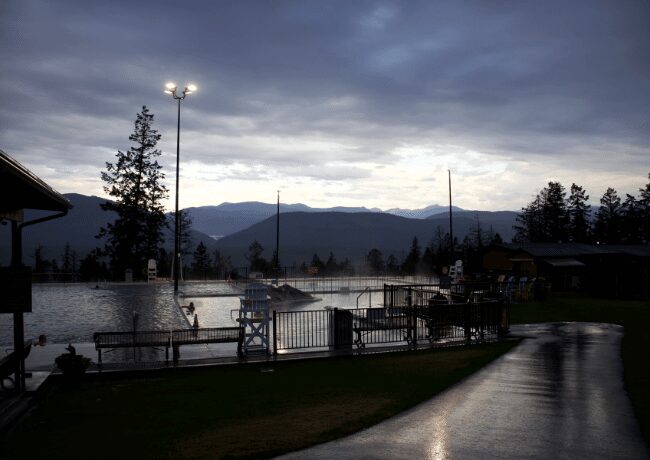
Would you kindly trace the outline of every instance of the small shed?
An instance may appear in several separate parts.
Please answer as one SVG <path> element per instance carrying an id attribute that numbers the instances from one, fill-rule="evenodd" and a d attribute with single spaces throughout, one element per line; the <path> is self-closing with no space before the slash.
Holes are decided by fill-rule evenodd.
<path id="1" fill-rule="evenodd" d="M 0 283 L 5 289 L 4 295 L 6 300 L 0 307 L 0 314 L 13 314 L 14 338 L 14 353 L 18 354 L 18 365 L 15 376 L 16 392 L 24 391 L 25 368 L 24 361 L 24 313 L 31 311 L 31 269 L 23 265 L 22 252 L 22 230 L 26 227 L 64 216 L 72 206 L 68 200 L 9 155 L 0 149 L 0 221 L 8 221 L 11 225 L 11 261 L 9 267 L 3 267 L 0 271 Z M 51 211 L 53 214 L 25 221 L 25 210 Z"/>

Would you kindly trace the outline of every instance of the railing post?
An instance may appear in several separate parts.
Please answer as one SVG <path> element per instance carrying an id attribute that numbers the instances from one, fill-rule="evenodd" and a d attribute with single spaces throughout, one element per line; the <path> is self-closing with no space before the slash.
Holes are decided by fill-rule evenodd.
<path id="1" fill-rule="evenodd" d="M 509 299 L 505 298 L 500 300 L 498 310 L 498 336 L 502 336 L 506 335 L 509 329 Z"/>
<path id="2" fill-rule="evenodd" d="M 417 313 L 416 308 L 418 307 L 412 307 L 412 341 L 415 349 L 416 348 L 417 348 L 418 335 L 417 324 Z"/>
<path id="3" fill-rule="evenodd" d="M 464 330 L 465 340 L 469 343 L 471 339 L 470 316 L 470 307 L 469 309 L 470 304 L 466 302 L 466 303 L 463 304 Z"/>
<path id="4" fill-rule="evenodd" d="M 277 317 L 276 310 L 273 310 L 273 316 L 272 320 L 273 324 L 273 356 L 277 356 L 278 352 L 278 348 L 277 327 Z"/>
<path id="5" fill-rule="evenodd" d="M 478 304 L 480 309 L 479 311 L 480 313 L 479 322 L 480 320 L 481 341 L 486 338 L 485 337 L 485 320 L 487 317 L 485 310 L 487 307 L 487 303 L 483 302 L 482 302 Z"/>

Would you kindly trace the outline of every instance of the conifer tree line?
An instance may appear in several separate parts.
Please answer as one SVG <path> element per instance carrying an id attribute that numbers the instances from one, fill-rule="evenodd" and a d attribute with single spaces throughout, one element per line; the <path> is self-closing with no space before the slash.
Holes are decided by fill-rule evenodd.
<path id="1" fill-rule="evenodd" d="M 450 253 L 451 244 L 450 235 L 439 226 L 435 229 L 434 236 L 423 249 L 416 235 L 411 241 L 408 251 L 397 256 L 393 253 L 386 255 L 379 248 L 372 248 L 365 254 L 363 262 L 354 266 L 348 257 L 339 261 L 331 250 L 325 261 L 315 252 L 309 262 L 304 261 L 291 267 L 283 267 L 283 271 L 289 269 L 293 274 L 307 276 L 384 276 L 439 275 L 443 266 L 448 266 L 456 260 L 463 259 L 468 268 L 480 269 L 481 259 L 484 248 L 490 244 L 503 243 L 501 236 L 491 228 L 485 229 L 481 226 L 480 220 L 476 216 L 476 223 L 470 229 L 470 233 L 460 242 L 454 237 L 454 254 Z M 267 277 L 274 275 L 275 271 L 273 264 L 262 256 L 264 249 L 258 241 L 254 240 L 249 247 L 245 256 L 249 263 L 248 267 L 251 272 L 261 272 Z"/>
<path id="2" fill-rule="evenodd" d="M 517 217 L 517 223 L 514 227 L 515 233 L 513 242 L 550 242 L 554 243 L 563 242 L 613 244 L 645 244 L 650 242 L 650 172 L 648 176 L 649 181 L 644 188 L 639 189 L 639 196 L 627 194 L 622 198 L 614 188 L 608 187 L 600 199 L 600 206 L 594 210 L 589 204 L 589 196 L 584 188 L 573 183 L 568 192 L 560 182 L 549 182 L 523 210 Z"/>

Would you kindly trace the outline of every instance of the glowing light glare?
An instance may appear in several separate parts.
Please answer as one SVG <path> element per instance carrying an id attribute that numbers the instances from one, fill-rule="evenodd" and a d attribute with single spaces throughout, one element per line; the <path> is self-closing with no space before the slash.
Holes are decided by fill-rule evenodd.
<path id="1" fill-rule="evenodd" d="M 166 90 L 174 90 L 176 88 L 176 84 L 174 83 L 169 82 L 164 86 L 168 89 Z"/>
<path id="2" fill-rule="evenodd" d="M 191 84 L 186 87 L 186 91 L 188 94 L 196 91 L 197 87 L 195 86 L 197 85 Z"/>
<path id="3" fill-rule="evenodd" d="M 168 89 L 167 89 L 163 91 L 165 92 L 164 93 L 168 94 L 172 94 L 172 91 Z"/>

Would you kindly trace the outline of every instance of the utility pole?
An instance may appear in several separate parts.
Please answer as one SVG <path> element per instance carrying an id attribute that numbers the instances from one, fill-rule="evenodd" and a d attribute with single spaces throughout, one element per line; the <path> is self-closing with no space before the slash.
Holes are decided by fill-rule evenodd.
<path id="1" fill-rule="evenodd" d="M 451 262 L 453 262 L 454 246 L 453 230 L 452 207 L 452 198 L 451 179 L 451 175 L 450 170 L 448 170 L 449 190 L 449 216 L 450 250 L 450 254 Z"/>

